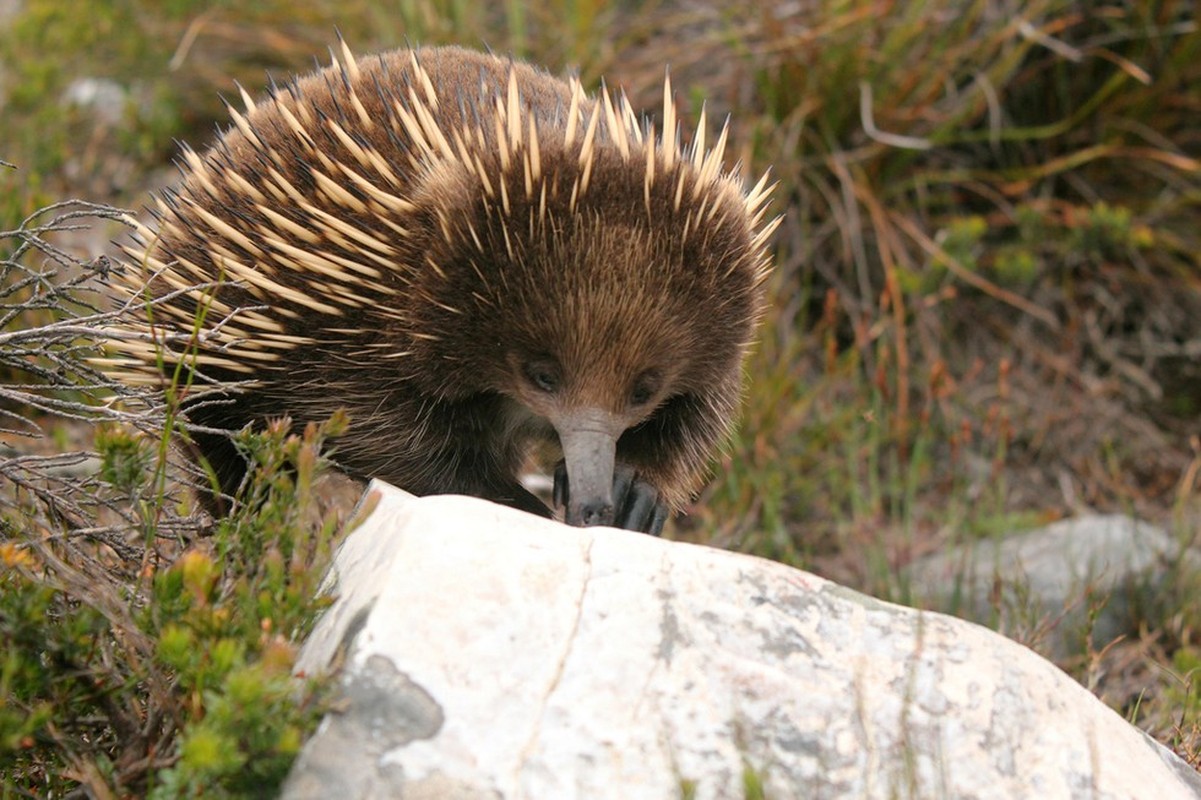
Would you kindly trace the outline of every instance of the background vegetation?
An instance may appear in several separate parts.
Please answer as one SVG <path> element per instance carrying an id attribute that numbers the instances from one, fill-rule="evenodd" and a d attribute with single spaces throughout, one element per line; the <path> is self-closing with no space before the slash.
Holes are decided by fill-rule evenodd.
<path id="1" fill-rule="evenodd" d="M 706 100 L 712 118 L 730 114 L 735 154 L 751 173 L 773 166 L 780 227 L 771 315 L 752 363 L 746 421 L 707 491 L 673 535 L 782 559 L 885 598 L 911 601 L 902 568 L 917 557 L 960 543 L 1089 511 L 1122 511 L 1161 524 L 1192 547 L 1201 526 L 1201 11 L 1187 0 L 826 0 L 774 2 L 543 0 L 480 5 L 456 0 L 315 0 L 306 4 L 123 0 L 92 3 L 85 15 L 67 1 L 23 0 L 0 23 L 0 161 L 0 221 L 5 332 L 53 322 L 47 308 L 5 311 L 29 300 L 46 247 L 29 247 L 34 209 L 67 196 L 137 207 L 163 181 L 178 138 L 202 146 L 224 118 L 219 96 L 312 66 L 340 31 L 360 54 L 410 42 L 482 44 L 627 89 L 635 103 L 655 110 L 666 64 L 687 118 Z M 316 710 L 306 701 L 293 713 L 284 688 L 292 643 L 315 609 L 310 602 L 332 523 L 313 536 L 293 500 L 266 501 L 264 518 L 238 518 L 202 540 L 192 536 L 190 505 L 164 485 L 166 449 L 129 419 L 73 421 L 60 407 L 5 397 L 9 432 L 0 431 L 0 460 L 72 450 L 98 452 L 90 472 L 112 494 L 105 523 L 58 516 L 27 486 L 0 509 L 0 771 L 2 796 L 131 795 L 232 796 L 281 772 Z M 1149 593 L 1120 642 L 1090 644 L 1059 663 L 1196 766 L 1201 764 L 1201 600 L 1187 567 Z M 89 262 L 121 228 L 99 213 L 91 240 L 69 230 L 42 237 Z M 252 446 L 270 466 L 283 448 L 312 453 L 323 432 L 272 432 Z M 262 479 L 267 496 L 312 498 L 308 485 L 268 467 Z M 999 616 L 1002 630 L 1040 649 L 1052 618 L 1019 625 Z M 20 366 L 0 361 L 0 377 L 18 388 L 38 381 Z"/>

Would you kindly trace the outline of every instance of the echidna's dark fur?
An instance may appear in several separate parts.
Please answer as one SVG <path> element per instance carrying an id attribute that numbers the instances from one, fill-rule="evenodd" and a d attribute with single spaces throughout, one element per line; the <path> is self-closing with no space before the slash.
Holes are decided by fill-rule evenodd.
<path id="1" fill-rule="evenodd" d="M 159 202 L 158 231 L 142 228 L 130 255 L 129 293 L 141 293 L 150 274 L 152 295 L 222 280 L 219 288 L 187 292 L 156 310 L 155 322 L 191 329 L 203 302 L 208 326 L 223 321 L 198 352 L 199 371 L 219 381 L 253 381 L 224 404 L 192 408 L 193 423 L 226 429 L 285 414 L 299 421 L 324 419 L 338 406 L 350 411 L 351 429 L 336 445 L 335 462 L 352 475 L 380 477 L 417 494 L 467 493 L 546 513 L 514 476 L 537 439 L 564 442 L 570 520 L 655 527 L 695 491 L 707 459 L 728 432 L 739 402 L 741 363 L 762 308 L 761 284 L 767 270 L 764 180 L 748 191 L 721 167 L 724 138 L 706 151 L 703 119 L 692 148 L 680 147 L 668 85 L 662 132 L 637 121 L 625 98 L 586 97 L 575 81 L 565 82 L 520 63 L 456 48 L 406 49 L 356 61 L 344 47 L 332 66 L 272 92 L 268 99 L 231 113 L 235 123 L 209 152 L 184 151 L 184 181 Z M 235 492 L 246 467 L 225 438 L 204 435 L 197 440 L 228 493 Z M 608 509 L 614 470 L 649 494 L 658 514 Z M 131 342 L 116 363 L 133 376 L 155 362 L 153 348 Z"/>

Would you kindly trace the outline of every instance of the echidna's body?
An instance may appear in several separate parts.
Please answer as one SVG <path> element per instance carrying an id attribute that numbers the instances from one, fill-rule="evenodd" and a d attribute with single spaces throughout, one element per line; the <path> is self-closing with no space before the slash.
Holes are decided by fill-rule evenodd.
<path id="1" fill-rule="evenodd" d="M 654 529 L 695 490 L 706 460 L 729 430 L 739 400 L 741 363 L 761 309 L 760 285 L 766 271 L 763 181 L 749 194 L 721 168 L 722 144 L 706 152 L 701 128 L 694 148 L 682 153 L 669 97 L 661 136 L 637 123 L 627 102 L 586 97 L 578 87 L 521 64 L 456 48 L 397 51 L 356 62 L 344 46 L 342 60 L 232 114 L 236 124 L 205 155 L 185 152 L 183 184 L 160 202 L 159 231 L 144 230 L 128 254 L 146 268 L 153 296 L 204 283 L 155 309 L 155 321 L 191 331 L 202 305 L 206 327 L 224 322 L 199 348 L 199 372 L 219 381 L 250 381 L 226 403 L 193 407 L 188 414 L 196 424 L 230 430 L 266 418 L 323 419 L 340 406 L 350 412 L 351 428 L 336 444 L 335 462 L 352 475 L 380 477 L 417 494 L 466 493 L 545 513 L 545 507 L 519 485 L 516 474 L 534 440 L 561 441 L 566 461 L 569 521 Z M 235 491 L 246 467 L 226 439 L 213 435 L 197 440 L 228 492 Z M 151 349 L 130 345 L 126 366 L 153 363 Z M 616 467 L 619 497 L 610 497 Z"/>

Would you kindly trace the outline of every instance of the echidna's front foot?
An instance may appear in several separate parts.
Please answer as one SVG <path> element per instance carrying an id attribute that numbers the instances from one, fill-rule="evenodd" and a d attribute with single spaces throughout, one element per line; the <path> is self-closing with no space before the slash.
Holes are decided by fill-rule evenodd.
<path id="1" fill-rule="evenodd" d="M 659 536 L 669 514 L 668 507 L 660 500 L 658 491 L 653 485 L 636 477 L 633 469 L 619 465 L 615 470 L 613 493 L 614 513 L 614 526 Z"/>
<path id="2" fill-rule="evenodd" d="M 615 467 L 612 494 L 613 518 L 609 525 L 659 536 L 669 514 L 668 506 L 660 500 L 658 491 L 653 485 L 637 477 L 632 467 L 620 464 Z M 565 462 L 559 462 L 555 467 L 553 501 L 556 507 L 567 508 L 569 500 L 569 486 Z"/>

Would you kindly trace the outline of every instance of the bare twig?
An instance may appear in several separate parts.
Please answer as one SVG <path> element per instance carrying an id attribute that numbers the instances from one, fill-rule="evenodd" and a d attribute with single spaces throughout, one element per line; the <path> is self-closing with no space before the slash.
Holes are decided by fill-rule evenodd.
<path id="1" fill-rule="evenodd" d="M 40 210 L 26 218 L 16 230 L 0 232 L 0 237 L 12 250 L 0 263 L 0 416 L 7 445 L 0 451 L 0 505 L 53 541 L 63 536 L 80 537 L 109 546 L 121 560 L 136 564 L 141 560 L 144 498 L 125 494 L 130 488 L 109 486 L 97 478 L 103 462 L 96 453 L 78 449 L 67 452 L 46 440 L 48 432 L 77 429 L 76 437 L 90 442 L 90 430 L 100 424 L 115 425 L 139 432 L 148 441 L 158 441 L 172 419 L 160 388 L 132 386 L 119 381 L 102 368 L 106 346 L 123 341 L 153 341 L 159 346 L 180 348 L 215 336 L 243 310 L 235 311 L 193 335 L 164 330 L 149 332 L 135 321 L 146 317 L 146 310 L 188 292 L 208 292 L 214 285 L 197 285 L 152 298 L 133 298 L 114 304 L 105 288 L 116 267 L 104 256 L 84 261 L 55 242 L 61 234 L 101 223 L 129 224 L 129 213 L 119 208 L 68 200 Z M 176 504 L 167 503 L 166 519 L 157 519 L 158 530 L 175 535 L 201 529 L 204 519 L 174 516 Z M 167 453 L 182 481 L 199 478 L 170 447 Z M 222 389 L 198 375 L 195 397 L 217 396 Z"/>

